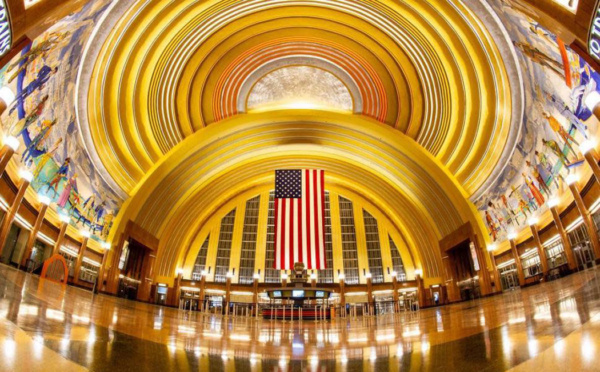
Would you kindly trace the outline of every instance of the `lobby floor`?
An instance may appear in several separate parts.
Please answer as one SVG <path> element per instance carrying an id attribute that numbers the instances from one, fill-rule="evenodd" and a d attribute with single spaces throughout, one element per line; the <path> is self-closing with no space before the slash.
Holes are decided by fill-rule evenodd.
<path id="1" fill-rule="evenodd" d="M 600 269 L 593 269 L 551 282 L 471 302 L 407 313 L 355 320 L 339 319 L 327 323 L 270 321 L 245 318 L 231 318 L 187 312 L 100 295 L 79 289 L 41 281 L 36 277 L 0 264 L 0 371 L 131 371 L 208 371 L 285 370 L 354 371 L 363 370 L 386 371 L 501 371 L 600 370 L 600 317 Z"/>

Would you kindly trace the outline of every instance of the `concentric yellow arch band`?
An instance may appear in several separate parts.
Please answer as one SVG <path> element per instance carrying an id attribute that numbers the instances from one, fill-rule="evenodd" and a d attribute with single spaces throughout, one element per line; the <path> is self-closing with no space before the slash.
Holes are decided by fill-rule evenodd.
<path id="1" fill-rule="evenodd" d="M 483 228 L 473 206 L 466 198 L 463 189 L 444 165 L 409 137 L 389 126 L 363 116 L 312 110 L 298 110 L 255 113 L 232 117 L 198 131 L 174 147 L 147 172 L 123 207 L 111 232 L 111 240 L 115 242 L 128 220 L 132 220 L 146 230 L 156 232 L 159 241 L 156 275 L 172 277 L 176 269 L 184 265 L 186 253 L 198 247 L 191 247 L 203 226 L 224 204 L 242 194 L 252 191 L 272 187 L 274 169 L 281 168 L 318 167 L 326 170 L 326 187 L 341 190 L 348 190 L 364 197 L 391 221 L 402 236 L 417 266 L 423 269 L 426 277 L 442 277 L 442 268 L 438 240 L 469 221 L 475 228 L 479 243 L 483 244 Z"/>
<path id="2" fill-rule="evenodd" d="M 510 53 L 503 50 L 501 32 L 493 31 L 479 18 L 472 9 L 485 7 L 476 1 L 441 0 L 421 1 L 310 0 L 306 1 L 273 0 L 223 1 L 167 1 L 151 0 L 140 2 L 124 0 L 130 6 L 114 5 L 120 12 L 110 32 L 102 21 L 89 45 L 78 86 L 78 122 L 89 153 L 104 178 L 124 197 L 133 195 L 148 171 L 178 144 L 206 128 L 219 123 L 214 116 L 229 98 L 215 93 L 221 83 L 229 78 L 229 73 L 244 69 L 244 61 L 253 59 L 237 57 L 262 45 L 274 45 L 285 40 L 287 48 L 293 48 L 293 39 L 300 45 L 322 45 L 319 56 L 335 58 L 332 48 L 344 49 L 343 56 L 358 56 L 348 65 L 377 76 L 372 86 L 364 88 L 380 92 L 377 112 L 386 112 L 381 122 L 413 139 L 443 164 L 462 186 L 467 198 L 480 194 L 500 172 L 513 150 L 522 117 L 519 106 L 520 88 L 507 73 L 515 64 Z"/>

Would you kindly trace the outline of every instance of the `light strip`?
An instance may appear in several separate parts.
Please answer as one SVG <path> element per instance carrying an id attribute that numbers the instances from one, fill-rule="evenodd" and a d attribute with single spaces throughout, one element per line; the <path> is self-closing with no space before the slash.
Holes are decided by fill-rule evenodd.
<path id="1" fill-rule="evenodd" d="M 589 209 L 590 213 L 595 213 L 599 208 L 600 210 L 600 198 L 598 198 L 591 206 Z"/>
<path id="2" fill-rule="evenodd" d="M 569 232 L 570 232 L 576 228 L 583 223 L 583 219 L 581 216 L 576 219 L 569 225 L 566 227 L 566 231 Z"/>
<path id="3" fill-rule="evenodd" d="M 52 239 L 43 233 L 42 232 L 38 232 L 37 235 L 38 238 L 47 243 L 51 245 L 54 245 L 56 242 Z"/>
<path id="4" fill-rule="evenodd" d="M 545 242 L 543 244 L 544 247 L 547 247 L 553 244 L 560 239 L 560 235 L 558 234 L 556 234 L 556 235 L 552 237 Z"/>
<path id="5" fill-rule="evenodd" d="M 9 207 L 8 203 L 2 198 L 0 198 L 0 208 L 4 210 L 5 211 L 7 211 Z"/>
<path id="6" fill-rule="evenodd" d="M 530 248 L 524 253 L 519 257 L 523 258 L 528 257 L 534 255 L 532 254 L 537 253 L 537 250 L 534 248 Z"/>
<path id="7" fill-rule="evenodd" d="M 15 217 L 15 221 L 20 224 L 23 228 L 30 230 L 32 227 L 32 225 L 21 216 L 18 213 Z"/>
<path id="8" fill-rule="evenodd" d="M 78 254 L 78 252 L 72 249 L 65 246 L 61 246 L 60 249 L 60 251 L 64 252 L 72 256 L 77 256 Z"/>
<path id="9" fill-rule="evenodd" d="M 510 259 L 510 260 L 503 263 L 497 266 L 498 269 L 500 269 L 511 265 L 515 263 L 514 257 L 513 259 Z"/>
<path id="10" fill-rule="evenodd" d="M 232 291 L 231 294 L 238 295 L 253 295 L 253 293 L 252 292 L 242 291 Z"/>
<path id="11" fill-rule="evenodd" d="M 86 257 L 84 257 L 82 261 L 89 264 L 93 266 L 99 267 L 102 265 L 98 262 L 93 260 Z"/>
<path id="12" fill-rule="evenodd" d="M 199 288 L 191 287 L 182 287 L 179 289 L 191 292 L 200 292 L 200 289 Z"/>

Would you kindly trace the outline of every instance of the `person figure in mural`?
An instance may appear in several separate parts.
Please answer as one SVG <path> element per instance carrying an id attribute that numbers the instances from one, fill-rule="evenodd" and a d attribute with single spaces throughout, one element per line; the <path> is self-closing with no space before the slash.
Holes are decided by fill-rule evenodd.
<path id="1" fill-rule="evenodd" d="M 81 209 L 80 214 L 76 222 L 78 224 L 83 218 L 83 225 L 85 225 L 85 220 L 89 220 L 91 226 L 91 222 L 92 224 L 91 214 L 94 209 L 95 203 L 95 194 L 93 194 L 85 200 L 83 204 Z"/>
<path id="2" fill-rule="evenodd" d="M 485 210 L 485 217 L 488 228 L 493 241 L 497 241 L 498 228 L 496 224 L 490 214 L 488 210 Z"/>
<path id="3" fill-rule="evenodd" d="M 553 140 L 549 140 L 543 139 L 542 140 L 543 145 L 550 149 L 563 163 L 564 164 L 568 166 L 570 163 L 567 157 L 563 152 L 559 145 Z"/>
<path id="4" fill-rule="evenodd" d="M 536 202 L 538 206 L 542 206 L 544 204 L 545 200 L 542 194 L 539 189 L 534 183 L 529 176 L 528 176 L 524 173 L 522 173 L 525 183 L 528 187 Z"/>
<path id="5" fill-rule="evenodd" d="M 62 34 L 58 33 L 51 33 L 49 38 L 38 43 L 16 61 L 7 67 L 7 72 L 11 71 L 15 68 L 19 67 L 17 71 L 10 76 L 7 83 L 11 83 L 21 72 L 26 70 L 30 64 L 40 57 L 45 58 L 50 51 L 61 41 L 65 39 L 70 33 L 70 31 Z"/>
<path id="6" fill-rule="evenodd" d="M 506 224 L 504 218 L 498 215 L 496 206 L 491 200 L 488 204 L 488 210 L 494 220 L 495 221 L 496 221 L 500 228 L 505 229 L 506 229 Z"/>
<path id="7" fill-rule="evenodd" d="M 76 181 L 78 176 L 76 172 L 65 184 L 57 203 L 58 207 L 65 209 L 66 206 L 70 199 L 71 193 L 76 190 L 77 186 L 77 185 Z"/>
<path id="8" fill-rule="evenodd" d="M 544 116 L 546 119 L 550 127 L 565 143 L 574 154 L 575 151 L 571 144 L 571 142 L 579 146 L 579 143 L 566 131 L 558 120 L 548 112 L 544 112 Z"/>
<path id="9" fill-rule="evenodd" d="M 17 137 L 23 133 L 28 127 L 39 119 L 46 105 L 49 96 L 45 95 L 32 111 L 24 118 L 18 121 L 11 131 L 11 135 Z"/>
<path id="10" fill-rule="evenodd" d="M 108 212 L 104 218 L 101 234 L 102 238 L 106 239 L 108 237 L 110 229 L 112 226 L 112 222 L 114 218 L 114 216 L 113 212 Z"/>
<path id="11" fill-rule="evenodd" d="M 92 233 L 95 234 L 96 230 L 101 227 L 100 226 L 100 221 L 105 212 L 105 203 L 103 200 L 101 203 L 94 208 L 94 215 L 93 220 L 94 220 L 93 224 Z"/>
<path id="12" fill-rule="evenodd" d="M 572 127 L 576 127 L 574 128 L 587 139 L 588 137 L 587 131 L 588 127 L 578 118 L 566 103 L 561 99 L 555 95 L 547 92 L 545 92 L 546 98 L 554 107 L 560 114 L 568 120 Z"/>
<path id="13" fill-rule="evenodd" d="M 33 138 L 27 146 L 21 157 L 21 161 L 26 164 L 33 155 L 33 150 L 36 149 L 41 150 L 45 141 L 50 134 L 50 132 L 58 120 L 55 119 L 51 121 L 45 119 L 42 123 L 41 128 L 37 135 Z"/>
<path id="14" fill-rule="evenodd" d="M 564 78 L 564 72 L 562 63 L 558 62 L 535 47 L 523 42 L 514 41 L 514 46 L 518 49 L 526 56 L 534 62 L 542 66 L 547 67 L 552 71 L 559 75 L 562 78 Z"/>
<path id="15" fill-rule="evenodd" d="M 512 215 L 512 216 L 516 218 L 517 214 L 514 210 L 509 204 L 507 197 L 505 195 L 501 195 L 501 200 L 506 210 L 510 212 Z"/>
<path id="16" fill-rule="evenodd" d="M 47 163 L 52 158 L 54 154 L 57 150 L 59 146 L 62 142 L 62 138 L 59 138 L 50 150 L 38 156 L 34 159 L 34 163 L 36 160 L 36 166 L 33 173 L 35 179 L 36 178 L 40 175 L 40 174 L 42 170 Z"/>
<path id="17" fill-rule="evenodd" d="M 69 170 L 70 163 L 71 161 L 70 157 L 67 157 L 64 161 L 63 163 L 56 172 L 53 178 L 49 184 L 48 184 L 46 192 L 50 191 L 51 188 L 56 196 L 56 191 L 59 185 L 60 181 L 67 178 Z"/>
<path id="18" fill-rule="evenodd" d="M 15 99 L 9 112 L 9 116 L 15 111 L 18 106 L 18 102 L 25 100 L 28 97 L 37 90 L 42 90 L 45 85 L 54 74 L 58 71 L 58 67 L 52 68 L 45 64 L 39 71 L 36 78 L 32 81 L 23 89 L 15 97 Z"/>
<path id="19" fill-rule="evenodd" d="M 547 196 L 551 194 L 551 191 L 547 184 L 547 180 L 551 178 L 541 164 L 532 164 L 529 160 L 525 160 L 526 164 L 531 170 L 533 176 L 536 181 L 541 189 L 541 190 L 545 192 Z"/>

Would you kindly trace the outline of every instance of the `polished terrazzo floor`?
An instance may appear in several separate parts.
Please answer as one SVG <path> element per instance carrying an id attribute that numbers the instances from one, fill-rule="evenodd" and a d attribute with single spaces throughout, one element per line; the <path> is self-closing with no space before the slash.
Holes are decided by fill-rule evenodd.
<path id="1" fill-rule="evenodd" d="M 338 319 L 328 323 L 267 321 L 241 317 L 231 318 L 187 312 L 99 295 L 71 287 L 65 288 L 3 265 L 0 269 L 0 371 L 76 371 L 88 369 L 94 371 L 185 371 L 308 370 L 331 371 L 359 370 L 476 371 L 502 371 L 510 369 L 528 371 L 600 371 L 600 310 L 600 269 L 593 269 L 551 282 L 475 301 L 421 311 L 354 320 Z"/>

